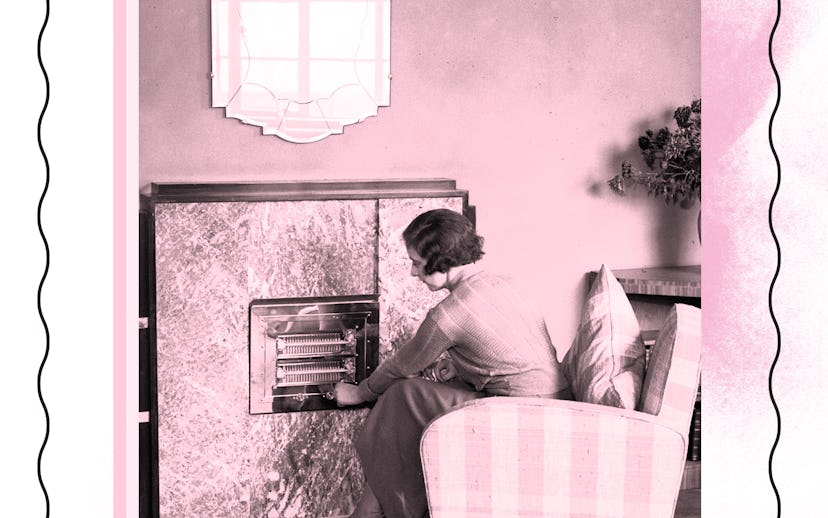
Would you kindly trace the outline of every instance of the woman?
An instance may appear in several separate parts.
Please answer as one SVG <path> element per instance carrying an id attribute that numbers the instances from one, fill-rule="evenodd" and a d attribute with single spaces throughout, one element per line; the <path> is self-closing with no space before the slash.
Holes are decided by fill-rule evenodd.
<path id="1" fill-rule="evenodd" d="M 469 400 L 490 395 L 569 398 L 569 385 L 563 375 L 541 313 L 526 301 L 507 279 L 484 272 L 476 263 L 483 256 L 482 241 L 468 219 L 452 210 L 438 209 L 422 213 L 410 223 L 402 235 L 412 264 L 411 275 L 419 278 L 431 291 L 448 290 L 449 294 L 429 311 L 412 339 L 397 350 L 395 355 L 380 364 L 373 374 L 358 385 L 340 383 L 335 386 L 335 397 L 339 405 L 346 406 L 377 400 L 356 443 L 356 448 L 366 474 L 367 488 L 352 517 L 427 517 L 427 504 L 419 451 L 419 441 L 424 428 L 432 419 Z M 451 362 L 440 359 L 447 354 Z"/>

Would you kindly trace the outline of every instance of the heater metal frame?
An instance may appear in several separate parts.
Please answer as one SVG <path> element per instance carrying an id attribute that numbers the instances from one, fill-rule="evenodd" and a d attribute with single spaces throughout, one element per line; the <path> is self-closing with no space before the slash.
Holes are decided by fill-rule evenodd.
<path id="1" fill-rule="evenodd" d="M 379 304 L 377 295 L 309 297 L 252 300 L 249 307 L 249 414 L 260 414 L 333 409 L 339 408 L 333 398 L 333 385 L 339 381 L 357 383 L 369 376 L 377 366 L 379 341 Z"/>

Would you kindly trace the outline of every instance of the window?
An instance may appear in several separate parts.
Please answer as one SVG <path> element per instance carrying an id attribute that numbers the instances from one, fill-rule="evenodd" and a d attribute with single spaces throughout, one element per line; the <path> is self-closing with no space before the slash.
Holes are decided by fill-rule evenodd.
<path id="1" fill-rule="evenodd" d="M 344 126 L 377 115 L 378 107 L 390 105 L 390 0 L 212 0 L 213 85 L 213 107 L 226 107 L 226 116 L 263 127 L 263 134 L 274 134 L 293 142 L 313 142 L 332 134 L 342 133 Z"/>

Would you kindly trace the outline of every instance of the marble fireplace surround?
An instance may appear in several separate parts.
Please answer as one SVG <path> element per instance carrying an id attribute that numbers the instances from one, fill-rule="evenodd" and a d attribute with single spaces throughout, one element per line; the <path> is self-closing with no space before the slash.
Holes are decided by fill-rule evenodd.
<path id="1" fill-rule="evenodd" d="M 432 208 L 445 207 L 475 216 L 466 191 L 458 190 L 453 179 L 430 180 L 216 184 L 155 184 L 143 201 L 150 215 L 152 271 L 150 373 L 154 476 L 154 506 L 157 516 L 288 517 L 331 517 L 349 514 L 365 483 L 351 444 L 367 413 L 366 408 L 294 413 L 251 415 L 248 411 L 248 304 L 252 299 L 313 296 L 378 294 L 380 305 L 380 362 L 389 356 L 411 335 L 427 309 L 444 295 L 430 293 L 412 278 L 400 233 L 415 215 Z"/>

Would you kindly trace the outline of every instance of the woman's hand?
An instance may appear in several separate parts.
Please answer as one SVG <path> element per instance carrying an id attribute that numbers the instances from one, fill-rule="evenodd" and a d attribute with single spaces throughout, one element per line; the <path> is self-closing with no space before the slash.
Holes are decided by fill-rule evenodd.
<path id="1" fill-rule="evenodd" d="M 358 386 L 350 383 L 338 382 L 334 387 L 334 398 L 336 401 L 338 406 L 348 406 L 357 405 L 364 402 L 359 393 Z"/>
<path id="2" fill-rule="evenodd" d="M 446 382 L 456 377 L 457 372 L 453 362 L 450 358 L 446 357 L 438 360 L 433 364 L 424 370 L 423 377 L 432 381 L 441 382 Z"/>
<path id="3" fill-rule="evenodd" d="M 456 368 L 453 362 L 450 358 L 445 358 L 438 361 L 435 370 L 435 374 L 438 381 L 442 382 L 446 382 L 452 379 L 457 376 Z"/>

